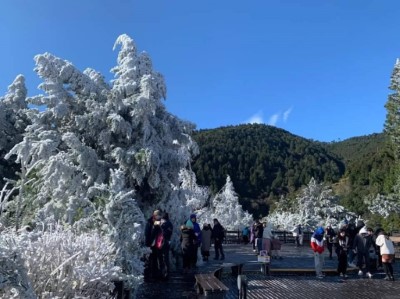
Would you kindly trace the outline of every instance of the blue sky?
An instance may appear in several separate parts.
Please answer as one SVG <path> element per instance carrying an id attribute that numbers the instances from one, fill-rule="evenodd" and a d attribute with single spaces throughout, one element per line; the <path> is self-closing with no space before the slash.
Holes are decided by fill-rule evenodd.
<path id="1" fill-rule="evenodd" d="M 113 79 L 109 71 L 116 63 L 117 53 L 111 50 L 118 35 L 126 33 L 134 39 L 139 50 L 149 52 L 154 68 L 165 76 L 168 90 L 166 104 L 168 110 L 179 117 L 195 123 L 200 130 L 255 121 L 273 125 L 303 137 L 323 141 L 335 141 L 382 131 L 386 113 L 384 106 L 387 99 L 390 77 L 396 58 L 400 56 L 399 19 L 400 1 L 396 0 L 256 0 L 252 1 L 218 0 L 189 1 L 185 0 L 72 0 L 66 1 L 44 0 L 2 0 L 0 6 L 0 94 L 4 94 L 17 74 L 25 74 L 30 96 L 40 93 L 36 86 L 41 82 L 33 71 L 34 65 L 33 58 L 36 54 L 50 52 L 71 62 L 81 70 L 91 67 L 103 73 L 107 79 Z"/>

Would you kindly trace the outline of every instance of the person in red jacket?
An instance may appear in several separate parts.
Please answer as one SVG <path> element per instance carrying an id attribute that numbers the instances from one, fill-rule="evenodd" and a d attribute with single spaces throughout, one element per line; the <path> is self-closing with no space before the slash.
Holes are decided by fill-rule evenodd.
<path id="1" fill-rule="evenodd" d="M 323 238 L 324 232 L 324 228 L 320 227 L 318 227 L 314 232 L 311 238 L 311 247 L 314 252 L 314 257 L 316 274 L 317 278 L 323 278 L 324 276 L 322 272 L 323 262 L 324 242 Z"/>

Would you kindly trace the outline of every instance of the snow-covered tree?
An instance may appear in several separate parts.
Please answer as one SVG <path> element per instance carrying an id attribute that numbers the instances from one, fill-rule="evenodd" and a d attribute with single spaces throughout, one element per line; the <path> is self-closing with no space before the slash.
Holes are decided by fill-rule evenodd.
<path id="1" fill-rule="evenodd" d="M 226 183 L 222 188 L 214 197 L 211 202 L 210 206 L 205 208 L 201 212 L 201 221 L 204 223 L 212 223 L 212 219 L 217 218 L 222 225 L 228 230 L 235 230 L 243 228 L 244 226 L 248 226 L 252 223 L 253 219 L 252 215 L 245 211 L 239 203 L 239 199 L 237 194 L 234 189 L 230 176 L 227 176 Z"/>
<path id="2" fill-rule="evenodd" d="M 189 137 L 195 126 L 167 112 L 162 101 L 166 96 L 166 88 L 162 75 L 153 70 L 150 58 L 146 53 L 138 54 L 133 40 L 125 34 L 117 38 L 114 49 L 120 46 L 116 67 L 112 69 L 116 79 L 109 84 L 104 79 L 102 75 L 90 68 L 82 72 L 70 63 L 49 53 L 35 56 L 35 70 L 43 82 L 39 86 L 45 93 L 28 99 L 22 87 L 13 87 L 3 102 L 7 103 L 11 100 L 20 104 L 28 121 L 19 143 L 11 148 L 5 158 L 20 164 L 20 176 L 13 186 L 9 183 L 2 193 L 2 209 L 1 220 L 5 223 L 19 227 L 31 222 L 47 224 L 55 221 L 71 228 L 77 236 L 84 233 L 99 233 L 109 238 L 115 246 L 115 262 L 125 274 L 125 279 L 133 286 L 140 280 L 143 265 L 140 260 L 145 251 L 142 246 L 144 216 L 158 206 L 169 212 L 177 227 L 183 216 L 203 206 L 208 196 L 208 191 L 196 185 L 194 175 L 190 168 L 191 157 L 198 152 L 197 144 Z M 45 106 L 45 111 L 26 109 L 28 104 Z M 12 188 L 19 191 L 17 198 L 9 201 Z M 14 85 L 22 86 L 23 78 L 18 77 Z"/>
<path id="3" fill-rule="evenodd" d="M 267 217 L 270 222 L 283 228 L 289 230 L 298 224 L 301 224 L 305 227 L 314 228 L 319 225 L 329 223 L 333 225 L 337 224 L 341 219 L 348 218 L 352 218 L 356 216 L 355 214 L 348 211 L 342 206 L 338 204 L 339 198 L 333 194 L 332 189 L 322 183 L 317 183 L 313 177 L 309 183 L 294 200 L 293 205 L 289 207 L 287 206 L 288 202 L 286 200 L 284 207 L 279 202 L 276 209 Z"/>
<path id="4" fill-rule="evenodd" d="M 375 198 L 373 198 L 371 202 L 368 203 L 368 207 L 369 211 L 373 214 L 377 214 L 384 217 L 388 217 L 391 213 L 400 213 L 400 203 L 399 205 L 400 200 L 398 195 L 397 194 L 393 194 L 385 195 L 378 194 Z"/>

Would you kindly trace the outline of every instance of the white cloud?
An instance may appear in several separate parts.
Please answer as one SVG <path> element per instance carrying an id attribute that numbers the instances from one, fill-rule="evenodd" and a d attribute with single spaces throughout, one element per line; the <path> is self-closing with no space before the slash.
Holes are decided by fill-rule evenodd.
<path id="1" fill-rule="evenodd" d="M 280 117 L 280 113 L 275 113 L 277 114 L 273 114 L 269 119 L 268 124 L 272 126 L 275 126 L 278 121 Z"/>
<path id="2" fill-rule="evenodd" d="M 245 122 L 245 123 L 256 124 L 260 124 L 264 123 L 263 116 L 263 115 L 262 111 L 260 111 L 258 112 L 252 116 L 246 121 Z"/>
<path id="3" fill-rule="evenodd" d="M 293 109 L 293 107 L 290 107 L 290 108 L 286 110 L 283 114 L 283 121 L 286 122 L 288 120 L 289 116 Z"/>

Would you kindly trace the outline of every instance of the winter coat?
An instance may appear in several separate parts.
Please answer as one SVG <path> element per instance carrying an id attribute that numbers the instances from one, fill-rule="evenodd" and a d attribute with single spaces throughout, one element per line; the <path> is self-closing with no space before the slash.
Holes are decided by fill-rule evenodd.
<path id="1" fill-rule="evenodd" d="M 357 234 L 354 240 L 353 245 L 353 249 L 360 253 L 365 253 L 365 254 L 369 252 L 369 250 L 373 244 L 372 241 L 372 237 L 370 234 L 369 236 L 365 227 L 364 227 L 360 229 L 359 234 Z"/>
<path id="2" fill-rule="evenodd" d="M 349 241 L 349 237 L 347 236 L 342 237 L 339 234 L 338 241 L 336 249 L 336 253 L 339 255 L 345 253 L 347 253 L 348 249 L 352 249 L 351 248 L 350 244 L 351 245 Z"/>
<path id="3" fill-rule="evenodd" d="M 272 239 L 273 235 L 272 234 L 272 230 L 270 225 L 268 223 L 267 226 L 263 229 L 263 233 L 262 238 L 267 239 Z"/>
<path id="4" fill-rule="evenodd" d="M 215 241 L 217 239 L 221 241 L 224 239 L 225 233 L 224 235 L 224 230 L 223 226 L 219 223 L 216 223 L 212 229 L 212 237 Z"/>
<path id="5" fill-rule="evenodd" d="M 262 223 L 260 223 L 256 225 L 254 232 L 255 238 L 261 238 L 263 237 L 263 233 L 264 229 Z"/>
<path id="6" fill-rule="evenodd" d="M 320 253 L 321 255 L 324 251 L 324 243 L 323 236 L 324 232 L 323 228 L 320 227 L 314 232 L 311 238 L 310 244 L 312 249 L 315 253 Z"/>
<path id="7" fill-rule="evenodd" d="M 145 228 L 145 244 L 147 247 L 151 247 L 154 246 L 155 240 L 158 235 L 163 232 L 162 231 L 160 225 L 154 225 L 154 220 L 152 215 L 147 221 Z"/>
<path id="8" fill-rule="evenodd" d="M 334 228 L 328 227 L 330 228 L 326 228 L 326 240 L 330 243 L 334 243 L 336 235 L 336 232 L 332 229 Z"/>
<path id="9" fill-rule="evenodd" d="M 192 229 L 185 227 L 185 228 L 181 230 L 181 235 L 180 239 L 181 243 L 181 246 L 183 253 L 189 253 L 193 251 L 194 246 L 194 242 L 196 237 L 194 233 L 193 229 Z"/>
<path id="10" fill-rule="evenodd" d="M 171 239 L 173 228 L 173 227 L 172 223 L 168 220 L 161 220 L 161 229 L 163 234 L 164 240 L 165 243 L 169 242 Z"/>
<path id="11" fill-rule="evenodd" d="M 380 247 L 380 253 L 381 255 L 386 254 L 395 254 L 395 249 L 393 243 L 388 237 L 383 234 L 381 234 L 377 237 L 376 241 L 376 245 Z"/>
<path id="12" fill-rule="evenodd" d="M 211 243 L 212 231 L 208 226 L 204 228 L 203 228 L 202 232 L 202 236 L 201 251 L 209 251 L 211 246 Z"/>

